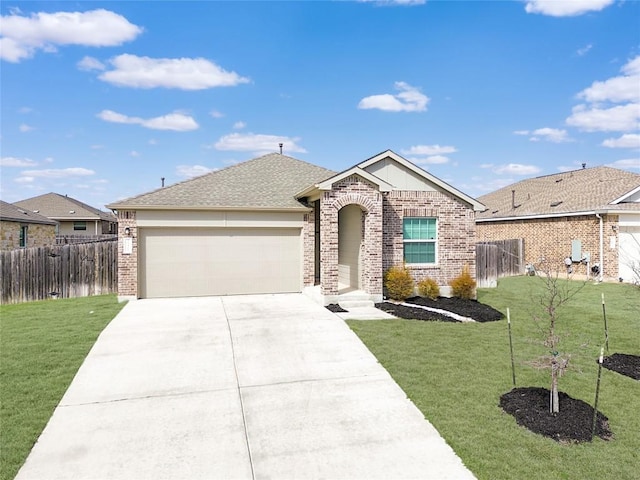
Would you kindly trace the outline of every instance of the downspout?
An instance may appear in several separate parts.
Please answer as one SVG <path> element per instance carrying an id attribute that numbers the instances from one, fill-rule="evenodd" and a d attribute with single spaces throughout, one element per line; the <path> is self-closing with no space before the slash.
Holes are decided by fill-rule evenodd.
<path id="1" fill-rule="evenodd" d="M 604 242 L 603 233 L 604 229 L 603 224 L 603 219 L 600 214 L 596 213 L 595 215 L 599 220 L 599 257 L 600 265 L 598 282 L 602 282 L 603 278 L 604 264 Z"/>

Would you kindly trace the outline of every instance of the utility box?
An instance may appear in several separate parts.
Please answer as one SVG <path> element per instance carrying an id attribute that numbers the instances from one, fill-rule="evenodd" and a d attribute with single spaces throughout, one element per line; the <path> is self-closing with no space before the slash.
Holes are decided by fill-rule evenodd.
<path id="1" fill-rule="evenodd" d="M 572 240 L 571 243 L 571 260 L 574 262 L 580 262 L 582 259 L 582 255 L 581 240 Z"/>

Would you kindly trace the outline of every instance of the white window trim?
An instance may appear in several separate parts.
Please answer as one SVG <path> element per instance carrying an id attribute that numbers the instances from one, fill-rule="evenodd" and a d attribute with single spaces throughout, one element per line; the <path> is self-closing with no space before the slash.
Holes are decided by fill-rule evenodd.
<path id="1" fill-rule="evenodd" d="M 439 236 L 438 232 L 439 222 L 437 217 L 417 217 L 411 216 L 409 217 L 403 217 L 403 230 L 402 234 L 403 238 L 403 261 L 404 259 L 404 247 L 405 243 L 434 243 L 435 247 L 434 256 L 436 261 L 432 263 L 412 263 L 406 262 L 406 266 L 419 267 L 431 267 L 438 266 L 439 252 Z M 435 223 L 436 239 L 404 239 L 404 220 L 409 218 L 430 219 L 434 219 Z"/>

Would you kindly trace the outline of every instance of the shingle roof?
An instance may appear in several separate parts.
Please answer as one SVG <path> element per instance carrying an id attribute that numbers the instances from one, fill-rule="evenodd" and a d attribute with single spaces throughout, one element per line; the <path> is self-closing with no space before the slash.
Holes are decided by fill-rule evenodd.
<path id="1" fill-rule="evenodd" d="M 640 203 L 612 205 L 609 204 L 640 186 L 640 174 L 638 174 L 609 167 L 602 166 L 571 171 L 523 180 L 478 198 L 478 200 L 487 206 L 487 210 L 477 215 L 477 220 L 485 220 L 503 218 L 513 218 L 540 215 L 565 215 L 602 210 L 640 210 Z"/>
<path id="2" fill-rule="evenodd" d="M 7 221 L 13 221 L 23 223 L 27 223 L 51 225 L 56 225 L 57 222 L 41 215 L 31 212 L 31 211 L 22 209 L 12 204 L 0 200 L 0 220 Z"/>
<path id="3" fill-rule="evenodd" d="M 144 194 L 115 202 L 107 206 L 114 209 L 171 207 L 194 208 L 300 209 L 303 205 L 295 199 L 294 195 L 306 187 L 335 174 L 335 172 L 277 153 L 272 153 L 188 180 Z"/>
<path id="4" fill-rule="evenodd" d="M 73 198 L 52 192 L 13 203 L 18 207 L 32 211 L 51 219 L 60 220 L 95 220 L 99 219 L 116 222 L 116 218 L 111 214 L 100 210 Z"/>

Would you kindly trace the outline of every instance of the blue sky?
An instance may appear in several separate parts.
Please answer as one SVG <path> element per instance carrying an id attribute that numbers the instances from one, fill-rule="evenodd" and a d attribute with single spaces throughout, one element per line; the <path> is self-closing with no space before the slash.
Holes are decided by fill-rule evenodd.
<path id="1" fill-rule="evenodd" d="M 1 199 L 12 202 L 49 192 L 63 193 L 100 208 L 111 202 L 158 188 L 163 176 L 167 185 L 276 150 L 284 142 L 284 153 L 323 167 L 340 171 L 389 148 L 475 198 L 520 179 L 588 166 L 608 165 L 640 173 L 640 2 L 609 0 L 532 1 L 238 2 L 70 2 L 25 2 L 6 0 L 0 5 Z"/>

